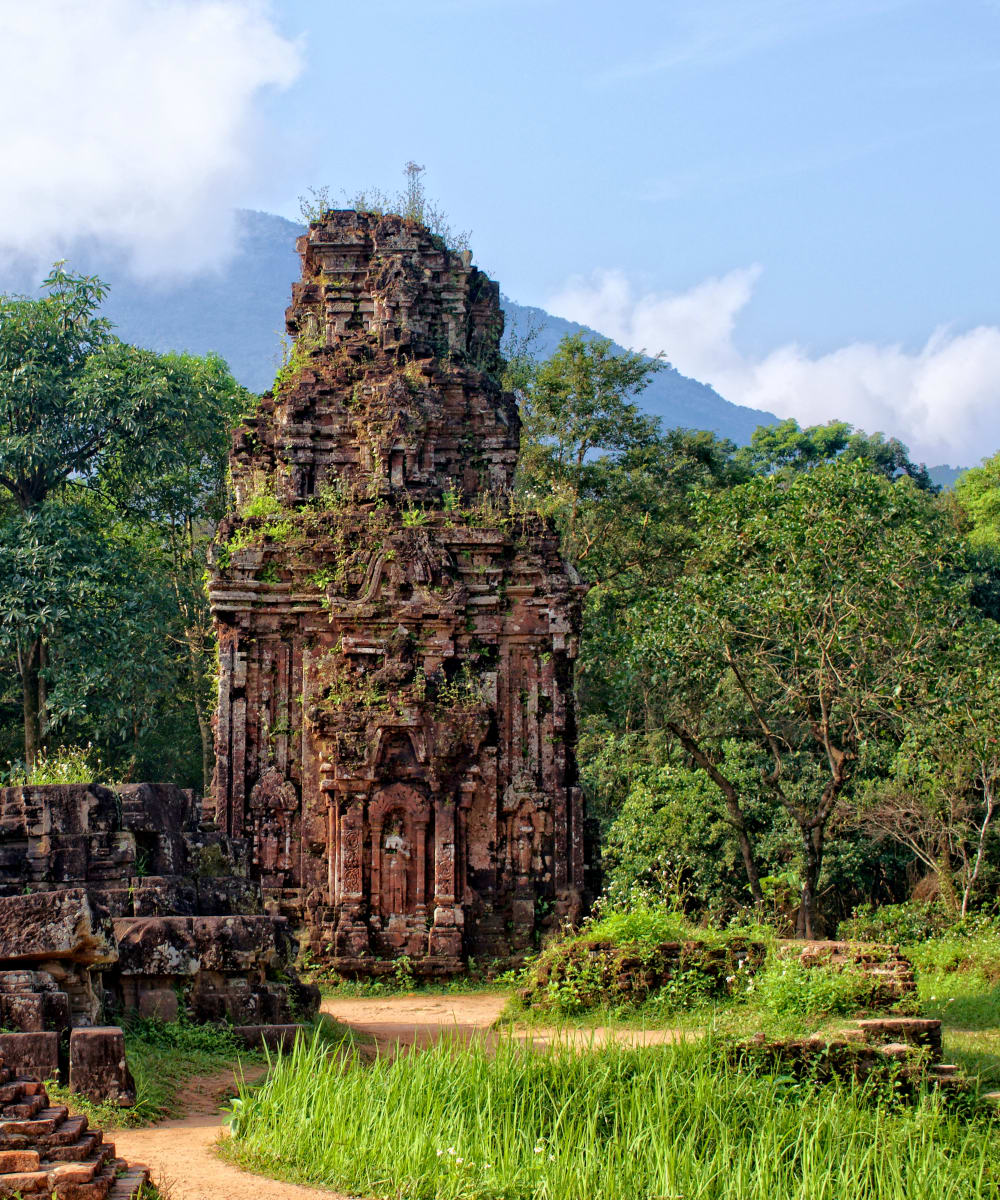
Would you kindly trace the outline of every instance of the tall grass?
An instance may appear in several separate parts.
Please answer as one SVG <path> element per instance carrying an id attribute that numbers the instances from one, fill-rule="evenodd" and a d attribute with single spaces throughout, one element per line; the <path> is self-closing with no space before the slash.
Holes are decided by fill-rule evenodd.
<path id="1" fill-rule="evenodd" d="M 815 1085 L 740 1072 L 728 1066 L 710 1042 L 636 1050 L 613 1044 L 580 1053 L 558 1045 L 539 1051 L 507 1038 L 494 1048 L 443 1043 L 425 1052 L 364 1065 L 357 1057 L 333 1058 L 318 1044 L 300 1044 L 278 1063 L 260 1090 L 244 1089 L 235 1109 L 228 1153 L 247 1169 L 364 1195 L 412 1200 L 784 1200 L 955 1200 L 1000 1196 L 1000 1158 L 996 1144 L 997 1125 L 984 1118 L 966 1122 L 929 1094 L 910 1109 L 893 1102 L 891 1095 L 844 1084 Z"/>

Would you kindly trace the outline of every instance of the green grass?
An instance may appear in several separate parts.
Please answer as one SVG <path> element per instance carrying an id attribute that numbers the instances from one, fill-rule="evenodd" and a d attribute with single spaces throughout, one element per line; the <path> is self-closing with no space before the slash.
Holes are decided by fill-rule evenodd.
<path id="1" fill-rule="evenodd" d="M 306 955 L 297 965 L 300 972 L 311 982 L 316 984 L 324 997 L 358 998 L 394 995 L 449 995 L 504 991 L 509 990 L 515 979 L 517 972 L 494 970 L 495 964 L 491 963 L 483 967 L 473 962 L 466 973 L 449 979 L 422 979 L 414 975 L 408 958 L 404 956 L 397 960 L 393 971 L 381 976 L 353 979 L 344 977 L 324 967 L 321 961 Z"/>
<path id="2" fill-rule="evenodd" d="M 243 1089 L 226 1153 L 246 1169 L 366 1196 L 413 1200 L 696 1200 L 953 1200 L 1000 1196 L 999 1121 L 986 1115 L 965 1119 L 932 1094 L 908 1108 L 894 1101 L 891 1094 L 846 1084 L 819 1085 L 734 1070 L 710 1041 L 635 1050 L 613 1045 L 580 1053 L 558 1046 L 538 1051 L 505 1039 L 493 1053 L 475 1042 L 470 1048 L 446 1042 L 422 1053 L 364 1065 L 357 1056 L 334 1059 L 322 1046 L 300 1043 L 257 1090 Z"/>
<path id="3" fill-rule="evenodd" d="M 1000 1089 L 1000 935 L 994 929 L 967 934 L 946 934 L 905 947 L 915 965 L 921 1010 L 924 1015 L 942 1020 L 945 1058 L 958 1064 L 967 1075 L 978 1080 L 981 1087 Z"/>
<path id="4" fill-rule="evenodd" d="M 138 1127 L 162 1119 L 181 1115 L 176 1103 L 178 1093 L 191 1077 L 215 1074 L 230 1070 L 237 1074 L 241 1063 L 262 1062 L 263 1056 L 246 1050 L 225 1027 L 178 1022 L 168 1023 L 152 1020 L 137 1020 L 125 1026 L 126 1057 L 136 1083 L 137 1101 L 133 1107 L 124 1108 L 112 1103 L 95 1104 L 59 1085 L 47 1086 L 51 1098 L 87 1115 L 93 1124 L 102 1128 L 125 1128 Z"/>

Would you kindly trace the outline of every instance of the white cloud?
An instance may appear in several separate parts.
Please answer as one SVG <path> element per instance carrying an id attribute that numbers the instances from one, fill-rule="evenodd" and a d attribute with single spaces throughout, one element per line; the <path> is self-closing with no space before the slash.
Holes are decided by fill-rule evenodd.
<path id="1" fill-rule="evenodd" d="M 910 352 L 900 346 L 857 342 L 818 356 L 796 343 L 781 346 L 760 357 L 744 354 L 732 338 L 739 315 L 750 301 L 761 268 L 754 266 L 711 278 L 683 293 L 637 293 L 622 271 L 602 271 L 588 278 L 575 277 L 546 305 L 550 311 L 592 327 L 628 347 L 653 353 L 662 349 L 679 371 L 714 386 L 725 399 L 811 424 L 839 418 L 872 432 L 881 431 L 906 441 L 914 457 L 932 463 L 971 464 L 1000 447 L 1000 328 L 985 325 L 962 333 L 939 327 L 919 350 Z"/>
<path id="2" fill-rule="evenodd" d="M 289 86 L 300 72 L 299 49 L 276 30 L 261 0 L 0 0 L 0 93 L 4 115 L 0 128 L 0 247 L 45 260 L 78 238 L 92 238 L 123 251 L 138 274 L 185 273 L 219 261 L 227 253 L 230 213 L 253 172 L 258 128 L 254 106 L 263 88 Z"/>

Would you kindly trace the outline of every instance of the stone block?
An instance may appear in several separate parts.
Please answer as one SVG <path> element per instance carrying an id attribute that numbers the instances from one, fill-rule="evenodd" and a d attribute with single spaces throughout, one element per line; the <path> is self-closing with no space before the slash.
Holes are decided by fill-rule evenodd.
<path id="1" fill-rule="evenodd" d="M 42 1007 L 43 1029 L 60 1032 L 69 1031 L 72 1021 L 70 999 L 67 993 L 60 991 L 42 993 Z"/>
<path id="2" fill-rule="evenodd" d="M 69 1084 L 72 1091 L 97 1103 L 108 1101 L 127 1107 L 135 1104 L 136 1094 L 134 1081 L 127 1065 L 123 1031 L 117 1027 L 93 1027 L 73 1030 L 70 1037 Z"/>
<path id="3" fill-rule="evenodd" d="M 110 923 L 95 913 L 85 890 L 75 888 L 59 891 L 0 897 L 0 962 L 11 963 L 66 959 L 88 965 L 110 964 L 116 961 L 117 954 Z"/>
<path id="4" fill-rule="evenodd" d="M 0 1061 L 19 1075 L 36 1076 L 40 1081 L 59 1077 L 59 1034 L 52 1031 L 38 1032 L 0 1033 Z"/>
<path id="5" fill-rule="evenodd" d="M 0 1152 L 0 1174 L 8 1174 L 18 1172 L 29 1172 L 38 1170 L 40 1161 L 39 1152 L 26 1150 L 9 1150 Z"/>
<path id="6" fill-rule="evenodd" d="M 179 1006 L 177 994 L 173 989 L 165 988 L 151 988 L 139 992 L 138 1001 L 138 1012 L 141 1017 L 170 1022 L 177 1020 L 179 1012 Z"/>
<path id="7" fill-rule="evenodd" d="M 15 993 L 0 997 L 0 1013 L 3 1025 L 9 1028 L 25 1032 L 43 1031 L 45 1027 L 43 999 L 42 995 L 33 993 Z"/>
<path id="8" fill-rule="evenodd" d="M 233 1036 L 251 1050 L 266 1049 L 277 1052 L 286 1052 L 291 1049 L 297 1036 L 304 1031 L 304 1026 L 297 1024 L 274 1024 L 270 1025 L 257 1025 L 235 1026 L 230 1030 Z"/>

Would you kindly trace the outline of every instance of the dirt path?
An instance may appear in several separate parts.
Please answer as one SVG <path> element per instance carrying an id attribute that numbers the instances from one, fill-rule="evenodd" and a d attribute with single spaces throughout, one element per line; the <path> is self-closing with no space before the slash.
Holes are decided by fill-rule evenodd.
<path id="1" fill-rule="evenodd" d="M 347 1200 L 337 1193 L 284 1183 L 246 1173 L 218 1156 L 215 1147 L 221 1132 L 220 1108 L 234 1092 L 232 1071 L 191 1080 L 178 1097 L 178 1104 L 189 1114 L 183 1119 L 162 1122 L 148 1128 L 107 1132 L 121 1157 L 149 1165 L 153 1180 L 170 1200 Z M 247 1069 L 246 1075 L 251 1081 L 263 1076 L 264 1067 Z"/>
<path id="2" fill-rule="evenodd" d="M 500 993 L 461 993 L 432 996 L 414 993 L 381 998 L 324 998 L 321 1011 L 355 1030 L 372 1038 L 380 1051 L 390 1052 L 398 1048 L 423 1048 L 448 1035 L 468 1040 L 476 1036 L 493 1042 L 501 1035 L 492 1028 L 503 1010 L 507 997 Z M 668 1029 L 638 1029 L 598 1027 L 582 1029 L 534 1029 L 512 1026 L 515 1036 L 539 1046 L 560 1042 L 582 1048 L 612 1041 L 632 1045 L 643 1045 L 673 1042 L 685 1036 L 682 1032 Z"/>

